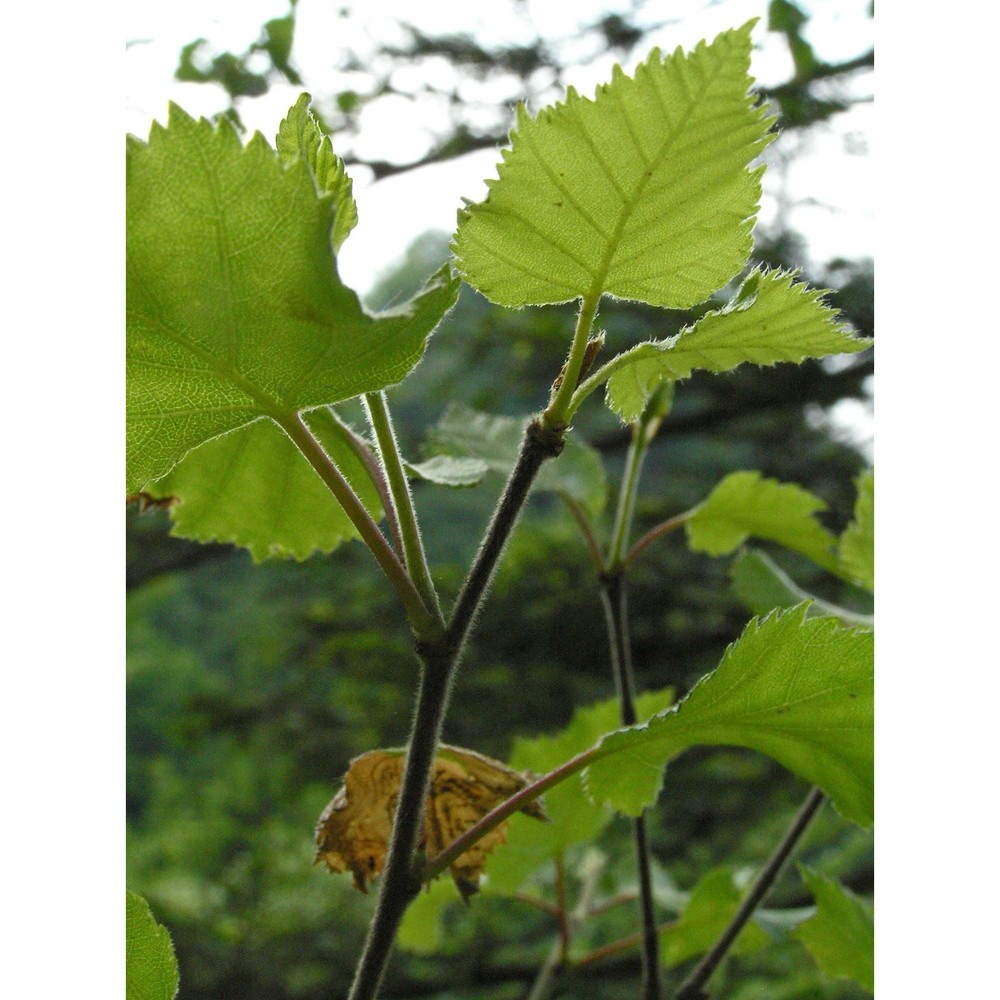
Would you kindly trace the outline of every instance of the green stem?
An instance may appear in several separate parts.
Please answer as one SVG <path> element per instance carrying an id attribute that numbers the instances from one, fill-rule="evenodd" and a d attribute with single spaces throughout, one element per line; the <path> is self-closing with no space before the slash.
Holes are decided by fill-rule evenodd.
<path id="1" fill-rule="evenodd" d="M 343 430 L 348 443 L 354 453 L 365 466 L 378 492 L 396 552 L 401 555 L 403 551 L 403 543 L 395 509 L 383 469 L 372 453 L 371 449 L 366 441 L 331 409 L 330 412 Z"/>
<path id="2" fill-rule="evenodd" d="M 548 407 L 541 416 L 542 426 L 547 429 L 555 429 L 566 426 L 568 422 L 569 405 L 579 381 L 590 335 L 601 297 L 601 292 L 590 293 L 582 300 L 572 344 L 558 387 L 553 390 Z"/>
<path id="3" fill-rule="evenodd" d="M 333 494 L 357 529 L 363 541 L 372 553 L 402 602 L 408 621 L 418 637 L 427 638 L 441 635 L 441 619 L 428 609 L 403 565 L 356 494 L 299 415 L 295 414 L 293 418 L 275 418 L 286 433 Z"/>
<path id="4" fill-rule="evenodd" d="M 708 994 L 703 988 L 755 910 L 764 900 L 795 847 L 824 801 L 826 796 L 817 788 L 812 788 L 793 821 L 755 881 L 750 891 L 713 947 L 675 993 L 675 1000 L 708 1000 Z"/>
<path id="5" fill-rule="evenodd" d="M 635 423 L 632 430 L 632 440 L 628 449 L 615 517 L 606 565 L 611 572 L 621 568 L 631 531 L 639 480 L 647 446 L 644 433 L 640 423 Z"/>
<path id="6" fill-rule="evenodd" d="M 443 626 L 438 596 L 428 566 L 407 477 L 404 469 L 384 391 L 366 394 L 363 401 L 374 433 L 382 466 L 385 472 L 396 520 L 399 527 L 403 556 L 407 570 L 426 606 L 437 614 Z"/>

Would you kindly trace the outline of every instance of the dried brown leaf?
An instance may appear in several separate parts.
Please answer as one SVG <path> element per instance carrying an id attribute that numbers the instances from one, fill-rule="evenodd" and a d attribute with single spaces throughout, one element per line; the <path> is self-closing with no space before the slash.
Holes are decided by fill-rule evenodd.
<path id="1" fill-rule="evenodd" d="M 366 893 L 368 883 L 380 873 L 385 861 L 405 760 L 403 751 L 374 750 L 352 759 L 342 787 L 320 815 L 316 830 L 317 862 L 325 860 L 331 872 L 352 872 L 356 887 Z M 422 848 L 430 858 L 435 856 L 488 813 L 530 782 L 531 775 L 514 771 L 502 763 L 471 751 L 441 744 L 433 766 L 430 790 L 425 809 Z M 506 823 L 502 823 L 457 858 L 449 869 L 463 897 L 476 893 L 487 855 L 499 844 L 506 842 Z M 522 811 L 538 819 L 547 819 L 538 801 L 527 804 Z"/>

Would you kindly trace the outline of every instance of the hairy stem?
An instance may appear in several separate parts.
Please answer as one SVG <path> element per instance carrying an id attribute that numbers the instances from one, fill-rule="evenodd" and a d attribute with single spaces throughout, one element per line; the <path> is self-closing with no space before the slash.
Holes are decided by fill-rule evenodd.
<path id="1" fill-rule="evenodd" d="M 372 1000 L 376 994 L 401 921 L 406 909 L 419 892 L 422 885 L 419 872 L 414 865 L 414 858 L 422 833 L 424 804 L 427 794 L 431 769 L 438 744 L 448 699 L 448 691 L 453 665 L 452 658 L 429 653 L 422 656 L 423 666 L 420 685 L 390 842 L 377 903 L 349 996 L 349 1000 Z"/>
<path id="2" fill-rule="evenodd" d="M 393 508 L 401 539 L 401 549 L 407 570 L 426 606 L 440 617 L 441 613 L 437 593 L 428 566 L 407 477 L 404 469 L 384 392 L 366 394 L 364 401 L 370 424 L 374 432 L 381 462 L 387 480 Z"/>
<path id="3" fill-rule="evenodd" d="M 812 788 L 789 828 L 753 884 L 749 893 L 716 943 L 676 992 L 674 1000 L 708 1000 L 709 994 L 703 989 L 706 983 L 724 957 L 755 910 L 764 900 L 791 854 L 825 799 L 824 794 L 817 788 Z"/>
<path id="4" fill-rule="evenodd" d="M 451 684 L 470 631 L 495 569 L 543 461 L 561 452 L 564 429 L 544 430 L 536 419 L 526 429 L 517 460 L 476 557 L 461 590 L 443 635 L 416 644 L 423 666 L 420 686 L 389 848 L 375 911 L 348 1000 L 374 1000 L 403 914 L 418 892 L 427 870 L 421 871 L 414 861 L 422 830 L 423 814 L 434 759 L 449 698 Z"/>
<path id="5" fill-rule="evenodd" d="M 526 429 L 517 461 L 498 504 L 483 541 L 456 601 L 446 629 L 446 640 L 459 656 L 511 532 L 541 466 L 546 459 L 558 456 L 562 451 L 565 427 L 545 428 L 538 419 L 531 421 Z"/>
<path id="6" fill-rule="evenodd" d="M 377 561 L 402 602 L 408 621 L 418 637 L 428 638 L 441 635 L 442 626 L 440 618 L 427 607 L 403 565 L 352 488 L 309 429 L 298 413 L 292 418 L 277 421 L 333 494 L 357 529 L 362 539 Z"/>

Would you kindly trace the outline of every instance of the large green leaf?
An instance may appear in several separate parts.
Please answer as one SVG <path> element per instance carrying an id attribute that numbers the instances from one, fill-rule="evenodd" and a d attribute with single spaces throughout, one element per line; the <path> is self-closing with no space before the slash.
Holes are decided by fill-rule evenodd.
<path id="1" fill-rule="evenodd" d="M 749 623 L 742 636 L 728 648 L 718 668 L 701 681 L 674 710 L 654 716 L 648 723 L 611 734 L 598 745 L 598 757 L 584 773 L 591 798 L 634 816 L 656 799 L 666 762 L 682 750 L 695 745 L 738 745 L 764 752 L 797 774 L 822 788 L 846 818 L 867 827 L 873 818 L 873 634 L 867 630 L 842 628 L 835 618 L 807 618 L 805 605 Z"/>
<path id="2" fill-rule="evenodd" d="M 203 542 L 228 542 L 248 548 L 257 562 L 274 556 L 304 559 L 315 551 L 330 552 L 345 540 L 359 537 L 352 522 L 295 446 L 271 420 L 261 420 L 214 439 L 189 452 L 167 476 L 149 485 L 146 492 L 156 497 L 174 497 L 178 501 L 170 507 L 174 535 Z M 327 408 L 311 411 L 304 420 L 376 520 L 383 515 L 377 489 L 362 462 L 348 442 L 348 431 Z"/>
<path id="3" fill-rule="evenodd" d="M 816 900 L 816 914 L 791 933 L 806 946 L 822 970 L 831 977 L 846 977 L 854 980 L 870 991 L 874 991 L 874 927 L 872 915 L 865 904 L 836 881 L 799 864 L 799 869 L 808 888 Z"/>
<path id="4" fill-rule="evenodd" d="M 619 355 L 601 370 L 602 377 L 608 379 L 606 402 L 626 422 L 637 419 L 651 393 L 664 379 L 681 380 L 698 369 L 719 373 L 729 371 L 746 362 L 761 366 L 860 351 L 871 343 L 852 335 L 849 329 L 836 321 L 837 312 L 820 301 L 823 292 L 796 281 L 793 272 L 754 270 L 743 282 L 738 292 L 724 308 L 710 312 L 675 336 L 662 340 L 643 343 Z"/>
<path id="5" fill-rule="evenodd" d="M 858 494 L 855 507 L 854 519 L 841 536 L 838 549 L 841 566 L 846 573 L 869 591 L 874 593 L 874 471 L 863 474 L 858 480 Z"/>
<path id="6" fill-rule="evenodd" d="M 592 101 L 569 89 L 565 102 L 542 110 L 533 120 L 522 105 L 517 111 L 517 125 L 486 199 L 462 210 L 454 246 L 460 272 L 491 301 L 510 306 L 556 303 L 603 293 L 666 307 L 685 308 L 704 300 L 743 269 L 751 248 L 751 232 L 760 197 L 760 169 L 750 171 L 749 164 L 770 141 L 767 111 L 754 106 L 749 73 L 752 21 L 686 53 L 679 50 L 665 58 L 655 49 L 630 78 L 616 65 L 611 83 L 599 87 Z"/>
<path id="7" fill-rule="evenodd" d="M 169 933 L 165 928 L 157 923 L 146 901 L 141 896 L 126 891 L 126 1000 L 173 1000 L 177 992 L 179 979 L 178 967 Z"/>
<path id="8" fill-rule="evenodd" d="M 743 896 L 730 871 L 724 868 L 710 870 L 698 881 L 680 918 L 661 931 L 661 958 L 666 967 L 673 967 L 707 951 L 713 946 L 736 912 Z M 758 926 L 751 921 L 742 929 L 733 946 L 733 954 L 743 954 L 760 948 L 769 942 L 768 935 Z"/>
<path id="9" fill-rule="evenodd" d="M 515 464 L 524 431 L 525 420 L 481 413 L 460 405 L 451 405 L 429 434 L 426 447 L 430 454 L 476 459 L 484 463 L 490 470 L 506 476 Z M 563 452 L 557 460 L 543 465 L 535 481 L 535 489 L 568 494 L 595 516 L 601 512 L 606 501 L 607 485 L 603 465 L 597 452 L 575 436 L 567 436 Z"/>
<path id="10" fill-rule="evenodd" d="M 403 378 L 421 357 L 429 334 L 456 298 L 458 284 L 444 267 L 414 300 L 401 310 L 372 317 L 364 312 L 355 293 L 339 282 L 331 242 L 338 206 L 332 192 L 319 191 L 308 163 L 299 156 L 288 167 L 257 133 L 244 148 L 230 124 L 194 120 L 172 105 L 166 128 L 154 123 L 148 144 L 129 137 L 127 165 L 127 491 L 133 493 L 166 474 L 192 448 L 264 416 L 287 422 L 300 412 L 382 388 Z"/>
<path id="11" fill-rule="evenodd" d="M 694 550 L 717 556 L 732 552 L 751 536 L 772 541 L 806 556 L 826 569 L 838 569 L 838 559 L 831 553 L 837 539 L 819 524 L 814 515 L 827 507 L 824 501 L 798 486 L 764 478 L 756 470 L 731 473 L 719 483 L 685 523 L 689 545 Z"/>

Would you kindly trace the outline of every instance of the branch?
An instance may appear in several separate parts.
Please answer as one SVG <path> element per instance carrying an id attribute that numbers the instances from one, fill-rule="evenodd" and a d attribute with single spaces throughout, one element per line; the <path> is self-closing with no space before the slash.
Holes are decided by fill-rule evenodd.
<path id="1" fill-rule="evenodd" d="M 676 992 L 674 1000 L 709 1000 L 709 995 L 703 988 L 757 907 L 762 903 L 792 852 L 826 797 L 818 788 L 813 787 L 786 833 L 755 881 L 749 893 L 716 943 Z"/>

